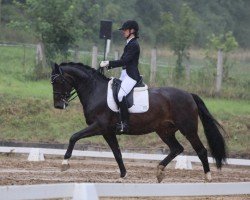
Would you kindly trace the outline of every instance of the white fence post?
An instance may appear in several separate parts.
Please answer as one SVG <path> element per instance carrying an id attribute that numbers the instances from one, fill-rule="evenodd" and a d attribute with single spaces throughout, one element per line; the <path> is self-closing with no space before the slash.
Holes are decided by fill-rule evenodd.
<path id="1" fill-rule="evenodd" d="M 92 53 L 92 67 L 96 69 L 97 69 L 97 62 L 98 48 L 97 46 L 93 46 Z"/>
<path id="2" fill-rule="evenodd" d="M 156 61 L 156 48 L 155 48 L 151 50 L 151 66 L 150 81 L 150 85 L 154 85 L 155 84 L 156 72 L 157 68 Z"/>
<path id="3" fill-rule="evenodd" d="M 115 60 L 118 60 L 119 58 L 119 53 L 116 49 L 114 55 L 115 53 Z"/>
<path id="4" fill-rule="evenodd" d="M 218 52 L 217 63 L 217 68 L 216 83 L 216 89 L 215 91 L 218 96 L 221 90 L 222 81 L 223 73 L 223 53 L 220 49 Z"/>
<path id="5" fill-rule="evenodd" d="M 36 65 L 41 67 L 45 67 L 45 62 L 44 49 L 43 44 L 40 42 L 39 42 L 36 47 Z"/>

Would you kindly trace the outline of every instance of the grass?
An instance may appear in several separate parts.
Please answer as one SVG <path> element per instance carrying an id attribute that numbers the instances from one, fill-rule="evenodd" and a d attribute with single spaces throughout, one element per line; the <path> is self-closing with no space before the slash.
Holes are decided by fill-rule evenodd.
<path id="1" fill-rule="evenodd" d="M 66 111 L 57 110 L 53 108 L 52 91 L 49 78 L 37 81 L 33 78 L 34 74 L 35 59 L 34 48 L 26 48 L 24 57 L 24 47 L 4 47 L 0 46 L 0 100 L 1 104 L 0 109 L 0 140 L 9 141 L 39 142 L 60 143 L 67 143 L 72 133 L 76 132 L 86 127 L 81 106 L 79 100 L 75 100 Z M 249 99 L 234 99 L 230 99 L 230 94 L 227 99 L 217 98 L 206 98 L 205 95 L 201 95 L 210 111 L 225 128 L 228 133 L 224 136 L 228 145 L 230 154 L 249 154 L 250 146 L 250 112 Z M 161 86 L 163 85 L 176 86 L 199 94 L 205 87 L 208 91 L 208 85 L 212 85 L 210 77 L 205 75 L 198 71 L 192 75 L 191 83 L 178 85 L 174 83 L 173 68 L 166 68 L 160 67 L 157 72 L 157 84 Z M 150 134 L 145 136 L 118 136 L 118 138 L 121 148 L 133 148 L 138 151 L 143 149 L 152 150 L 168 148 L 159 138 L 156 134 Z M 102 137 L 98 136 L 97 137 L 89 138 L 79 141 L 82 143 L 107 147 L 106 143 Z M 190 145 L 184 137 L 178 132 L 177 137 L 181 142 L 188 152 L 193 151 Z M 141 70 L 147 83 L 149 79 L 149 71 L 146 65 L 140 65 Z M 243 93 L 247 93 L 248 90 L 247 79 L 241 81 L 246 86 L 238 90 Z M 200 123 L 199 134 L 205 145 L 207 143 Z M 90 64 L 90 58 L 85 55 L 81 55 L 80 59 L 85 63 Z M 111 71 L 107 72 L 108 76 L 120 73 L 116 70 L 115 72 Z M 243 63 L 240 69 L 245 69 L 247 75 L 248 69 Z M 239 92 L 229 85 L 233 93 Z M 237 76 L 240 75 L 236 73 L 233 75 Z"/>
<path id="2" fill-rule="evenodd" d="M 245 100 L 233 100 L 235 101 L 224 99 L 213 99 L 209 98 L 205 100 L 206 105 L 209 107 L 211 112 L 214 113 L 218 113 L 220 117 L 226 113 L 229 115 L 236 115 L 234 116 L 241 115 L 248 115 L 250 114 L 250 110 L 249 101 Z"/>

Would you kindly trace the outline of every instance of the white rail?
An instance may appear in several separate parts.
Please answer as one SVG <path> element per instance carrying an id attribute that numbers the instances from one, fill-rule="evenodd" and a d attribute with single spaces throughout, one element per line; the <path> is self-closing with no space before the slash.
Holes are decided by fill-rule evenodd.
<path id="1" fill-rule="evenodd" d="M 126 159 L 131 159 L 152 160 L 163 160 L 166 156 L 167 155 L 157 154 L 151 154 L 131 153 L 122 153 L 123 158 Z M 91 157 L 110 158 L 114 158 L 113 153 L 111 152 L 88 151 L 86 151 L 74 150 L 72 155 L 74 156 L 87 157 Z M 20 153 L 29 154 L 32 148 L 22 147 L 0 147 L 0 152 L 5 153 Z M 60 149 L 55 149 L 39 148 L 39 151 L 44 154 L 51 155 L 61 155 L 63 156 L 65 154 L 66 150 Z M 250 160 L 244 159 L 236 159 L 230 158 L 226 160 L 228 164 L 233 165 L 250 166 Z M 200 162 L 199 158 L 196 156 L 187 156 L 190 162 Z M 209 157 L 208 159 L 209 163 L 214 163 L 214 162 L 213 158 Z M 173 160 L 176 162 L 177 158 Z M 181 155 L 178 156 L 181 157 Z"/>
<path id="2" fill-rule="evenodd" d="M 189 196 L 204 196 L 217 195 L 215 196 L 224 195 L 250 195 L 250 182 L 243 182 L 239 183 L 235 182 L 236 183 L 180 183 L 158 184 L 131 184 L 97 183 L 72 183 L 54 184 L 36 185 L 14 186 L 1 186 L 0 189 L 1 199 L 21 200 L 26 199 L 40 199 L 63 198 L 71 198 L 79 200 L 97 200 L 101 197 L 146 197 Z"/>

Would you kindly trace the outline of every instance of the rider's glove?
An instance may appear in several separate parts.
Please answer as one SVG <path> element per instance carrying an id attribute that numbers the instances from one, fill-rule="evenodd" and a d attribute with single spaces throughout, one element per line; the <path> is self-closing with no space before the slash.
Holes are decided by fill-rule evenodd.
<path id="1" fill-rule="evenodd" d="M 109 65 L 109 61 L 101 61 L 100 66 L 101 67 L 108 67 Z"/>

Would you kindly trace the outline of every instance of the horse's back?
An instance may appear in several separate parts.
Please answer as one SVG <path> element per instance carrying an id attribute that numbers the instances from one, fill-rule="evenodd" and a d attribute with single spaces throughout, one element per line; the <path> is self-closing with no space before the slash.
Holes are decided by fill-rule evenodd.
<path id="1" fill-rule="evenodd" d="M 155 96 L 155 95 L 164 97 L 167 100 L 171 102 L 175 102 L 176 103 L 181 101 L 182 102 L 193 102 L 194 104 L 194 100 L 191 94 L 186 91 L 177 88 L 171 87 L 160 87 L 158 88 L 150 88 L 149 91 L 149 96 L 151 97 Z"/>
<path id="2" fill-rule="evenodd" d="M 149 91 L 150 106 L 155 107 L 156 107 L 160 106 L 165 112 L 169 112 L 170 116 L 171 116 L 177 120 L 177 118 L 179 119 L 181 114 L 184 118 L 187 117 L 193 117 L 191 116 L 197 117 L 197 106 L 191 94 L 186 91 L 177 88 L 171 87 L 160 87 L 158 88 L 150 88 Z"/>

